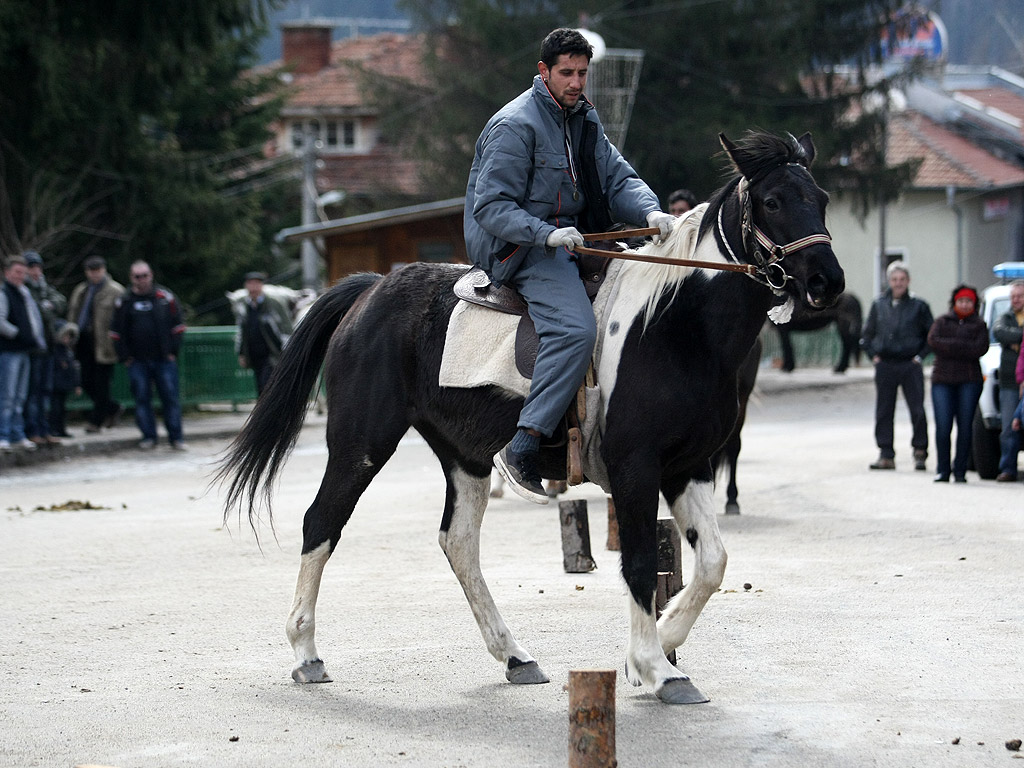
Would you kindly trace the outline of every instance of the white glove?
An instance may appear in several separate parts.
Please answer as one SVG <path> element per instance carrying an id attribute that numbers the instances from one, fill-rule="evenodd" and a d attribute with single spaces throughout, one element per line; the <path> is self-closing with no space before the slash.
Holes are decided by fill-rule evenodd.
<path id="1" fill-rule="evenodd" d="M 653 211 L 647 215 L 647 222 L 649 227 L 656 227 L 660 230 L 658 235 L 653 236 L 653 240 L 655 244 L 659 244 L 669 236 L 676 220 L 676 216 L 659 211 Z"/>
<path id="2" fill-rule="evenodd" d="M 571 250 L 576 246 L 581 246 L 585 243 L 583 237 L 575 227 L 566 227 L 553 230 L 548 236 L 546 240 L 546 245 L 553 248 L 562 247 Z"/>

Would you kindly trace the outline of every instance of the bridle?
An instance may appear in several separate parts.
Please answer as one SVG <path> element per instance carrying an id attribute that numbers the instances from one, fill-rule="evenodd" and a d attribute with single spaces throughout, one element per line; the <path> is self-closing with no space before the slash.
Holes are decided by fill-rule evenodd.
<path id="1" fill-rule="evenodd" d="M 781 263 L 785 257 L 815 244 L 831 244 L 831 236 L 826 232 L 809 235 L 784 245 L 775 244 L 753 221 L 752 203 L 749 187 L 758 177 L 751 181 L 741 178 L 737 184 L 737 193 L 741 214 L 741 234 L 744 250 L 755 267 L 754 272 L 747 272 L 748 276 L 772 289 L 777 294 L 781 294 L 786 282 L 793 279 L 785 270 Z M 738 261 L 725 233 L 722 218 L 723 204 L 718 211 L 717 224 L 719 235 L 733 261 Z M 804 167 L 797 163 L 785 163 L 789 165 Z M 763 178 L 766 172 L 758 176 Z"/>
<path id="2" fill-rule="evenodd" d="M 741 236 L 744 252 L 749 258 L 744 261 L 738 259 L 725 233 L 722 217 L 724 202 L 719 207 L 717 217 L 718 234 L 733 262 L 683 261 L 661 257 L 610 251 L 582 246 L 571 248 L 574 252 L 618 259 L 726 271 L 739 272 L 768 287 L 778 295 L 782 294 L 786 282 L 792 279 L 781 264 L 785 257 L 815 244 L 831 244 L 831 236 L 826 232 L 809 235 L 784 245 L 775 244 L 753 221 L 752 202 L 748 187 L 782 164 L 759 173 L 752 181 L 742 176 L 737 184 L 737 193 L 741 214 Z M 659 234 L 656 227 L 622 231 L 585 234 L 583 239 L 588 242 Z M 800 163 L 783 163 L 802 167 Z"/>

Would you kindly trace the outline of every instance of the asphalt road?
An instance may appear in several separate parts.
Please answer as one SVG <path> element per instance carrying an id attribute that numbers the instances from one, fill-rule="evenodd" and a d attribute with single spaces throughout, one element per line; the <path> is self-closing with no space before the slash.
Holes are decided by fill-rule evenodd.
<path id="1" fill-rule="evenodd" d="M 596 571 L 585 575 L 562 571 L 557 507 L 536 507 L 511 496 L 492 502 L 483 531 L 483 570 L 509 625 L 553 680 L 548 686 L 512 687 L 486 651 L 462 594 L 435 540 L 445 486 L 435 458 L 412 433 L 363 498 L 326 572 L 317 615 L 318 645 L 335 683 L 300 687 L 289 679 L 292 656 L 283 631 L 297 570 L 302 514 L 317 489 L 326 457 L 320 422 L 304 430 L 275 497 L 276 539 L 264 522 L 259 546 L 244 522 L 223 526 L 217 493 L 204 493 L 208 461 L 226 442 L 191 438 L 189 454 L 129 452 L 9 469 L 0 476 L 0 754 L 2 766 L 446 766 L 566 766 L 569 669 L 621 668 L 627 636 L 626 599 L 615 553 L 604 550 L 606 498 L 594 485 L 570 492 L 588 501 Z M 617 755 L 620 766 L 975 766 L 1016 764 L 1006 741 L 1024 738 L 1024 620 L 1022 616 L 1024 484 L 937 485 L 910 468 L 908 419 L 897 412 L 898 471 L 870 473 L 872 390 L 864 378 L 840 388 L 766 389 L 751 408 L 741 457 L 740 516 L 719 517 L 730 559 L 722 591 L 711 599 L 678 659 L 711 703 L 671 708 L 619 678 L 617 686 Z M 71 501 L 88 502 L 95 509 L 49 509 Z"/>

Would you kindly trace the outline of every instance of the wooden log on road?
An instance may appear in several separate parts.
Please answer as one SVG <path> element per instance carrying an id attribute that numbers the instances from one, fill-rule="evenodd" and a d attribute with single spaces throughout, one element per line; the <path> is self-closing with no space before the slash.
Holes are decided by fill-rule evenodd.
<path id="1" fill-rule="evenodd" d="M 569 670 L 569 768 L 613 768 L 617 767 L 615 736 L 615 694 L 616 674 L 615 670 Z"/>
<path id="2" fill-rule="evenodd" d="M 568 573 L 585 573 L 596 569 L 597 565 L 592 556 L 586 500 L 575 499 L 560 502 L 559 507 L 564 571 Z"/>

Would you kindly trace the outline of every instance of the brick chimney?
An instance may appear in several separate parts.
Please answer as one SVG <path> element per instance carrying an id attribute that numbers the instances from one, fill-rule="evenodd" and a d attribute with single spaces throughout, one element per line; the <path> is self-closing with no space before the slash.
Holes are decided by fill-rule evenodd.
<path id="1" fill-rule="evenodd" d="M 297 74 L 313 74 L 325 68 L 330 64 L 331 43 L 333 23 L 322 19 L 283 22 L 280 26 L 282 33 L 282 60 Z"/>

